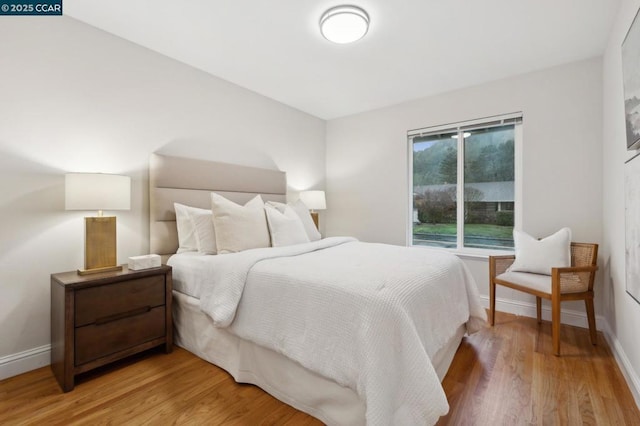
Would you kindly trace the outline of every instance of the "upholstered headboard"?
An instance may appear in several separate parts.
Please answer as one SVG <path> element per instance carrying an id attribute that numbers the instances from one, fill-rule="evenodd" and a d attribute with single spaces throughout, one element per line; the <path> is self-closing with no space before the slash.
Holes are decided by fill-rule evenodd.
<path id="1" fill-rule="evenodd" d="M 201 160 L 152 154 L 150 159 L 149 170 L 150 224 L 150 253 L 161 254 L 164 263 L 170 254 L 174 254 L 178 247 L 178 242 L 174 202 L 196 207 L 211 208 L 210 192 L 214 191 L 237 203 L 243 204 L 259 193 L 265 201 L 286 201 L 286 173 L 280 171 Z"/>

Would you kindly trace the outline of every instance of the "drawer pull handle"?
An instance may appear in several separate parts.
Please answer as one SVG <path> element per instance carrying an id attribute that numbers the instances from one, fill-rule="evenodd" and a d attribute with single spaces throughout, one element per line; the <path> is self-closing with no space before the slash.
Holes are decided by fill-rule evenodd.
<path id="1" fill-rule="evenodd" d="M 95 325 L 100 325 L 118 320 L 129 317 L 146 313 L 151 310 L 151 306 L 144 306 L 144 307 L 133 309 L 133 310 L 96 319 Z"/>

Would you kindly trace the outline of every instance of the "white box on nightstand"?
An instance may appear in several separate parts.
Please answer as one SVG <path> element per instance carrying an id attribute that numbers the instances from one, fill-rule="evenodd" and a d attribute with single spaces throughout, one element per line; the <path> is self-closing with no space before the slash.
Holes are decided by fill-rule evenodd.
<path id="1" fill-rule="evenodd" d="M 156 254 L 151 254 L 147 255 L 135 256 L 128 258 L 128 269 L 133 270 L 139 270 L 153 268 L 161 266 L 161 257 Z"/>

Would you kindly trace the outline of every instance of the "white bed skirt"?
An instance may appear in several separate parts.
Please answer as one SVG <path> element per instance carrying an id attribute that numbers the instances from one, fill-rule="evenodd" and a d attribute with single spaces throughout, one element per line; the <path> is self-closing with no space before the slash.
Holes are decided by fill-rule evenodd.
<path id="1" fill-rule="evenodd" d="M 200 310 L 200 300 L 173 290 L 174 343 L 200 357 L 222 368 L 232 375 L 236 382 L 255 384 L 279 400 L 315 417 L 329 425 L 365 425 L 365 406 L 354 391 L 340 385 L 305 368 L 296 362 L 271 350 L 235 336 L 225 329 L 214 327 L 210 318 Z M 440 380 L 444 378 L 465 332 L 465 327 L 463 323 L 444 347 L 437 352 L 432 362 Z"/>

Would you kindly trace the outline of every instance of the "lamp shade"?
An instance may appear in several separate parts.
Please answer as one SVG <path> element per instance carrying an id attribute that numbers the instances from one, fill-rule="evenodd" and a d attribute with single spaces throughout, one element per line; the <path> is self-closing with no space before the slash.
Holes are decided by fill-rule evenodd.
<path id="1" fill-rule="evenodd" d="M 131 180 L 129 176 L 94 173 L 70 173 L 65 175 L 65 210 L 129 210 L 131 203 Z"/>
<path id="2" fill-rule="evenodd" d="M 321 190 L 313 190 L 311 191 L 304 191 L 300 192 L 299 196 L 301 201 L 311 210 L 322 210 L 326 209 L 326 205 L 325 192 Z"/>

